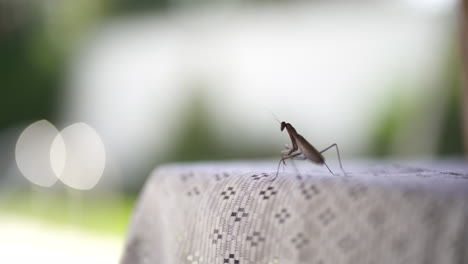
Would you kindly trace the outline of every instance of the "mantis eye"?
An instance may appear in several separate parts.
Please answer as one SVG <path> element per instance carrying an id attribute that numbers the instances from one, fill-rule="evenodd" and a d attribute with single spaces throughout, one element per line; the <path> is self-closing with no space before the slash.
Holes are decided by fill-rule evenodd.
<path id="1" fill-rule="evenodd" d="M 286 124 L 283 120 L 283 122 L 281 122 L 281 131 L 283 131 L 286 126 Z"/>

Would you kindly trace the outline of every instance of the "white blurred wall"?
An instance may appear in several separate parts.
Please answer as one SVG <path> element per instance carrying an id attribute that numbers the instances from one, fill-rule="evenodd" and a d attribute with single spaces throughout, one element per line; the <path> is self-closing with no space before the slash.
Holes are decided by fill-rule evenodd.
<path id="1" fill-rule="evenodd" d="M 165 15 L 158 14 L 114 19 L 96 30 L 76 56 L 69 80 L 68 99 L 63 108 L 64 122 L 84 121 L 96 128 L 105 142 L 111 160 L 125 167 L 137 167 L 145 162 L 155 147 L 161 155 L 169 151 L 181 127 L 183 104 L 191 94 L 190 83 L 200 81 L 209 84 L 206 94 L 209 108 L 216 123 L 215 129 L 221 139 L 240 148 L 252 143 L 278 144 L 278 152 L 288 140 L 272 117 L 270 111 L 283 120 L 291 122 L 303 135 L 319 148 L 338 142 L 343 156 L 365 155 L 378 122 L 396 94 L 407 102 L 444 102 L 444 91 L 439 87 L 448 48 L 453 43 L 455 16 L 450 8 L 430 8 L 418 1 L 383 1 L 346 4 L 342 2 L 239 7 L 222 7 L 207 9 L 185 9 Z M 413 142 L 423 153 L 430 154 L 434 147 L 435 130 Z M 417 125 L 430 129 L 439 119 L 440 109 L 434 107 L 426 110 L 429 118 Z"/>

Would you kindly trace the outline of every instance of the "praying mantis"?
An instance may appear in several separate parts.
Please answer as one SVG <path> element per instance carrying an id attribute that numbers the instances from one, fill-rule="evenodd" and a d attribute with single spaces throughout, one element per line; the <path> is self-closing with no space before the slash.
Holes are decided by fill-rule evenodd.
<path id="1" fill-rule="evenodd" d="M 289 159 L 294 160 L 308 160 L 319 165 L 325 165 L 331 174 L 335 175 L 326 163 L 322 153 L 334 147 L 335 147 L 337 152 L 339 161 L 340 167 L 344 174 L 347 175 L 342 166 L 341 159 L 339 149 L 337 144 L 335 143 L 329 146 L 320 152 L 302 136 L 298 134 L 294 127 L 289 123 L 282 121 L 281 124 L 281 131 L 286 129 L 290 137 L 292 145 L 291 147 L 286 144 L 286 149 L 281 152 L 282 157 L 279 162 L 275 178 L 275 180 L 278 175 L 281 163 L 286 165 L 285 160 Z"/>

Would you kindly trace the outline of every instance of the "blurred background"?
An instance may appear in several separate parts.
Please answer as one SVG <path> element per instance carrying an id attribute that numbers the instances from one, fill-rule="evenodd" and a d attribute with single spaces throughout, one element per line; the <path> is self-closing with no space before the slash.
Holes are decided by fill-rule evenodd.
<path id="1" fill-rule="evenodd" d="M 130 215 L 139 191 L 152 169 L 163 163 L 184 161 L 276 159 L 289 139 L 272 115 L 293 124 L 300 133 L 319 149 L 338 143 L 343 161 L 364 158 L 432 159 L 459 157 L 463 155 L 462 111 L 460 2 L 453 0 L 334 0 L 328 1 L 246 0 L 83 0 L 79 1 L 37 0 L 0 0 L 0 250 L 7 263 L 28 263 L 33 260 L 46 259 L 51 263 L 116 263 L 120 255 Z M 37 186 L 22 175 L 15 160 L 15 146 L 20 135 L 27 126 L 41 119 L 48 119 L 59 131 L 74 123 L 84 122 L 94 129 L 105 147 L 106 161 L 103 176 L 92 190 L 78 191 L 58 182 L 50 187 Z M 334 160 L 332 151 L 324 156 Z"/>

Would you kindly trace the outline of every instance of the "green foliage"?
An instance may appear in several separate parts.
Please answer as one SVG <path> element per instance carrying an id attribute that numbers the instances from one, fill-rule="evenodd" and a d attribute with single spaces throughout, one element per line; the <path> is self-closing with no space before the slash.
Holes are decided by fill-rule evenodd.
<path id="1" fill-rule="evenodd" d="M 69 1 L 59 2 L 49 7 L 45 1 L 21 2 L 8 1 L 2 4 L 10 12 L 17 13 L 21 16 L 12 28 L 0 35 L 0 85 L 1 89 L 0 112 L 0 130 L 19 122 L 32 120 L 45 119 L 53 121 L 57 118 L 63 81 L 70 54 L 84 32 L 88 29 L 102 17 L 106 9 L 105 0 L 97 1 L 89 0 L 85 1 Z"/>
<path id="2" fill-rule="evenodd" d="M 462 108 L 463 104 L 462 87 L 462 68 L 460 59 L 461 57 L 459 45 L 455 45 L 449 54 L 447 61 L 444 84 L 443 90 L 444 89 L 448 90 L 448 95 L 447 106 L 444 113 L 438 145 L 438 154 L 441 156 L 452 156 L 456 155 L 460 156 L 463 155 L 463 123 Z"/>
<path id="3" fill-rule="evenodd" d="M 371 140 L 371 144 L 370 155 L 376 157 L 383 157 L 391 155 L 391 148 L 393 144 L 393 140 L 399 129 L 408 115 L 408 111 L 406 110 L 402 101 L 399 96 L 395 95 L 390 101 L 391 102 L 385 110 L 385 111 L 380 122 L 377 126 L 377 130 L 374 132 L 374 136 Z"/>
<path id="4" fill-rule="evenodd" d="M 0 104 L 0 129 L 1 129 L 22 120 L 35 120 L 45 118 L 53 120 L 55 117 L 55 110 L 59 80 L 57 76 L 61 75 L 60 63 L 52 58 L 49 63 L 52 70 L 47 70 L 43 68 L 42 63 L 38 62 L 35 57 L 31 55 L 31 47 L 34 37 L 35 25 L 38 21 L 35 17 L 20 28 L 3 36 L 0 40 L 0 85 L 1 89 Z M 51 58 L 54 57 L 54 53 L 48 50 L 43 50 L 44 53 L 48 53 Z"/>
<path id="5" fill-rule="evenodd" d="M 184 117 L 183 126 L 175 137 L 174 146 L 169 155 L 163 162 L 171 162 L 213 160 L 248 159 L 262 158 L 274 155 L 278 152 L 274 147 L 262 142 L 257 145 L 246 145 L 242 142 L 238 142 L 237 146 L 243 146 L 239 148 L 234 148 L 232 144 L 227 144 L 218 133 L 220 133 L 216 128 L 215 119 L 211 114 L 208 102 L 205 101 L 207 97 L 205 93 L 203 84 L 196 84 L 193 88 L 192 93 L 186 102 L 181 104 L 183 108 L 182 115 Z M 237 132 L 241 132 L 242 127 L 239 127 Z M 230 133 L 236 133 L 236 130 Z"/>
<path id="6" fill-rule="evenodd" d="M 89 195 L 86 191 L 80 194 L 76 193 L 71 195 L 62 193 L 48 194 L 26 193 L 19 193 L 13 197 L 0 200 L 0 215 L 5 214 L 34 219 L 40 221 L 66 227 L 68 226 L 83 229 L 92 232 L 123 236 L 127 229 L 131 213 L 135 203 L 135 197 L 131 196 L 116 195 L 110 196 L 97 196 Z"/>
<path id="7" fill-rule="evenodd" d="M 188 102 L 184 104 L 185 108 L 183 112 L 185 119 L 183 122 L 184 125 L 175 141 L 175 145 L 171 155 L 170 160 L 187 161 L 211 159 L 218 157 L 222 154 L 222 151 L 216 143 L 216 135 L 213 131 L 213 125 L 211 122 L 210 113 L 206 106 L 204 94 L 199 90 L 197 88 L 189 98 Z"/>

